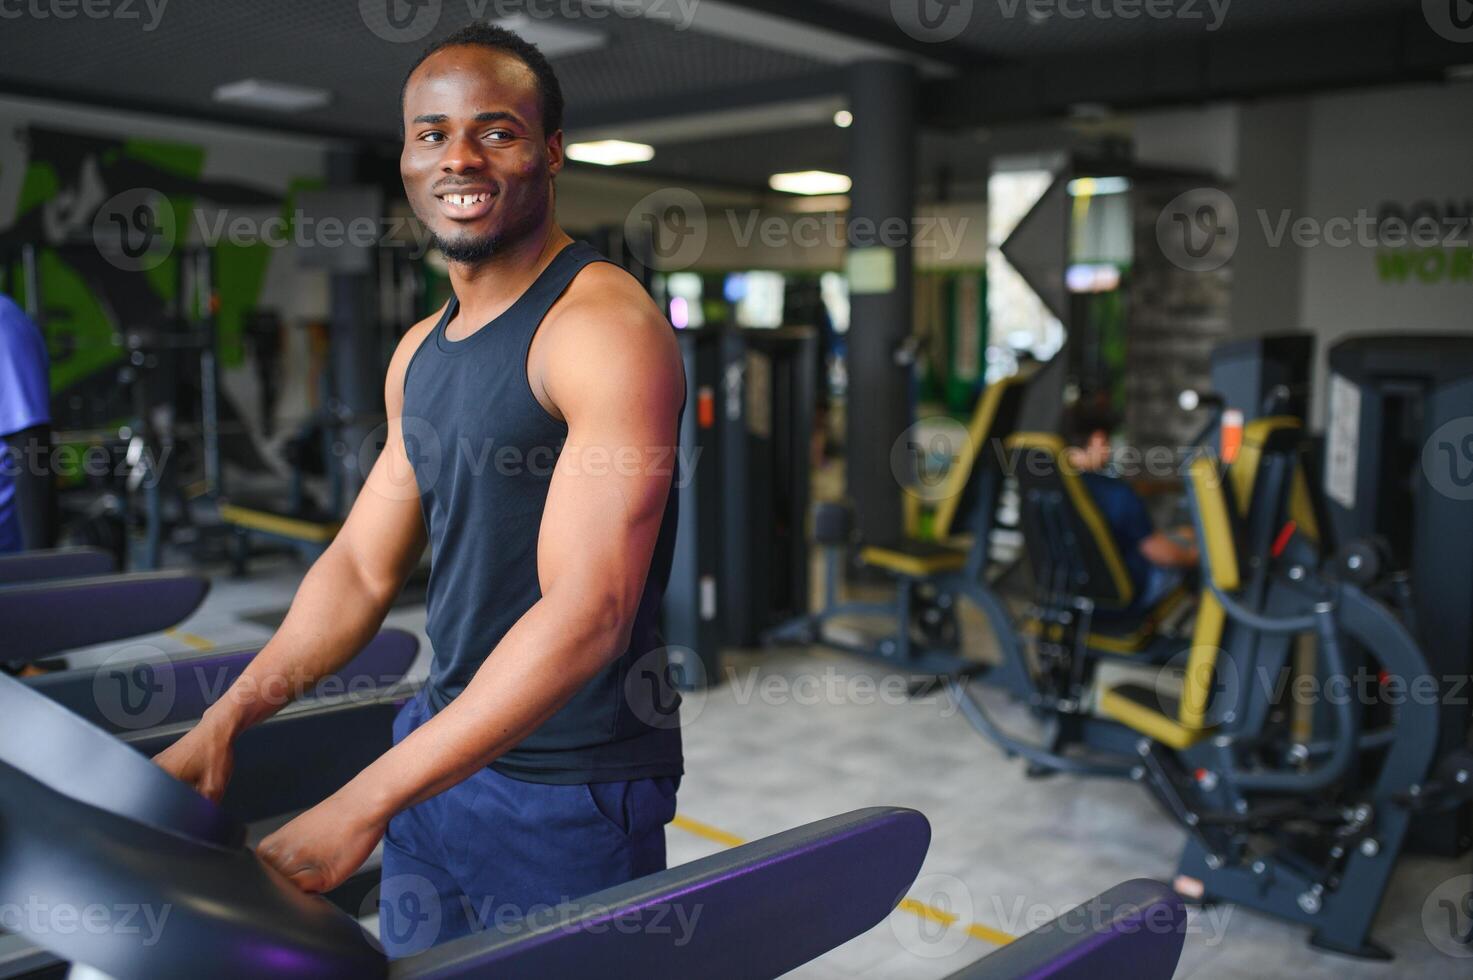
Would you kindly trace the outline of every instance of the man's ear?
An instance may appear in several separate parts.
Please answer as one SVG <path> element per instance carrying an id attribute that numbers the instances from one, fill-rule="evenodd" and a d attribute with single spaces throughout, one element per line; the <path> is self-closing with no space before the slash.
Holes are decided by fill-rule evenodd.
<path id="1" fill-rule="evenodd" d="M 548 152 L 550 173 L 555 176 L 562 170 L 565 161 L 563 140 L 564 141 L 563 131 L 559 130 L 549 136 L 546 143 Z"/>

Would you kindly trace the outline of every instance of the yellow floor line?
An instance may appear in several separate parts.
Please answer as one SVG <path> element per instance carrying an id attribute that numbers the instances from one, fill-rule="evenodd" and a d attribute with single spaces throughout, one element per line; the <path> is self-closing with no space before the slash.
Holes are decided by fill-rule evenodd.
<path id="1" fill-rule="evenodd" d="M 701 838 L 730 847 L 747 843 L 744 839 L 678 813 L 671 822 L 676 827 Z M 897 907 L 921 918 L 951 927 L 960 924 L 958 916 L 912 898 L 904 898 Z M 1012 942 L 1016 938 L 1005 932 L 977 923 L 967 923 L 964 928 L 969 936 L 999 946 Z"/>
<path id="2" fill-rule="evenodd" d="M 738 846 L 747 842 L 743 839 L 677 813 L 672 821 L 672 825 L 704 839 L 730 847 Z"/>
<path id="3" fill-rule="evenodd" d="M 179 630 L 175 628 L 164 629 L 164 634 L 178 640 L 197 651 L 208 651 L 215 648 L 215 644 L 208 640 L 195 634 Z"/>

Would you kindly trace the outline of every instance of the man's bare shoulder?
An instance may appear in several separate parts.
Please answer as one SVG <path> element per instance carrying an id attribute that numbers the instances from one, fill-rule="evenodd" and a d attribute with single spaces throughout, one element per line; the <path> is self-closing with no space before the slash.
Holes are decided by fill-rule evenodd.
<path id="1" fill-rule="evenodd" d="M 597 263 L 584 268 L 548 315 L 538 336 L 547 338 L 534 369 L 552 401 L 565 416 L 567 403 L 592 397 L 600 391 L 641 391 L 644 397 L 660 400 L 677 399 L 683 389 L 681 361 L 674 330 L 643 287 L 625 271 L 609 263 Z"/>
<path id="2" fill-rule="evenodd" d="M 673 329 L 653 300 L 636 279 L 624 270 L 610 263 L 598 262 L 583 269 L 547 316 L 544 327 L 559 348 L 573 348 L 591 351 L 632 347 L 657 357 L 676 353 Z"/>
<path id="3" fill-rule="evenodd" d="M 402 393 L 405 378 L 409 364 L 420 347 L 436 326 L 444 312 L 445 306 L 442 307 L 414 325 L 400 338 L 390 362 L 386 376 L 385 390 L 386 398 L 398 398 Z"/>

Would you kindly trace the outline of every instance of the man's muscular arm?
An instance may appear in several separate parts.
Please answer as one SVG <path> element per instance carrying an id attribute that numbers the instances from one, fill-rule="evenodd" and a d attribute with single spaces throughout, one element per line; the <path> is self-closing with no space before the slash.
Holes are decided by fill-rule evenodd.
<path id="1" fill-rule="evenodd" d="M 627 646 L 671 486 L 670 448 L 675 445 L 683 383 L 678 347 L 667 323 L 642 295 L 620 303 L 573 301 L 545 324 L 544 389 L 569 426 L 567 439 L 553 475 L 538 538 L 538 571 L 542 596 L 502 638 L 461 695 L 325 802 L 263 842 L 260 854 L 307 891 L 325 891 L 343 881 L 368 856 L 393 814 L 457 784 L 527 737 Z"/>
<path id="2" fill-rule="evenodd" d="M 335 539 L 304 576 L 283 623 L 234 684 L 208 710 L 194 729 L 155 759 L 159 765 L 212 800 L 222 797 L 232 771 L 232 741 L 245 729 L 271 716 L 322 678 L 340 669 L 375 635 L 400 588 L 424 551 L 425 533 L 417 485 L 405 451 L 401 423 L 404 376 L 415 349 L 435 320 L 430 318 L 410 330 L 395 353 L 387 373 L 385 395 L 388 422 L 386 444 Z"/>

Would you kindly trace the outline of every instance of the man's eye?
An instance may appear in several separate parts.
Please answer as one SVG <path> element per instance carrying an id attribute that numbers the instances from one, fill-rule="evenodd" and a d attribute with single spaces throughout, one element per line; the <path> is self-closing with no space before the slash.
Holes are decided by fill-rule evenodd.
<path id="1" fill-rule="evenodd" d="M 428 142 L 440 142 L 443 138 L 443 134 L 437 131 L 431 131 L 421 135 L 420 140 Z"/>
<path id="2" fill-rule="evenodd" d="M 494 130 L 486 134 L 495 141 L 504 141 L 512 139 L 514 135 L 511 131 L 505 130 Z"/>

